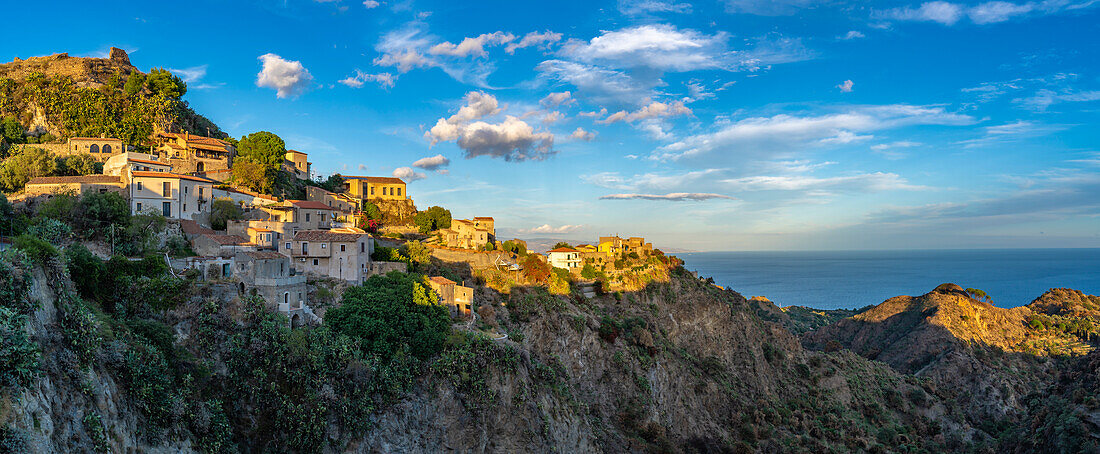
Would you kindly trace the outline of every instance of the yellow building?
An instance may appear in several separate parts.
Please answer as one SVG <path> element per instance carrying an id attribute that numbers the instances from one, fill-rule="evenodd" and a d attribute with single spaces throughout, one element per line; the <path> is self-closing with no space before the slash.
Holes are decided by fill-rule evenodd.
<path id="1" fill-rule="evenodd" d="M 405 200 L 407 197 L 406 184 L 403 180 L 393 177 L 342 176 L 345 181 L 346 193 L 354 197 L 361 199 Z"/>
<path id="2" fill-rule="evenodd" d="M 297 179 L 304 180 L 309 180 L 311 176 L 310 173 L 310 168 L 311 164 L 308 160 L 308 156 L 306 153 L 295 150 L 287 150 L 283 167 L 283 169 L 295 175 Z"/>

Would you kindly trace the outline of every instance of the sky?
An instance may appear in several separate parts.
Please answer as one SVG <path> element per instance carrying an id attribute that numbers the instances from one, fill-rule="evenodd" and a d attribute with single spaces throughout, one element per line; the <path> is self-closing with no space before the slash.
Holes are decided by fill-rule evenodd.
<path id="1" fill-rule="evenodd" d="M 229 2 L 199 0 L 188 2 L 75 2 L 51 5 L 50 23 L 11 21 L 0 44 L 0 60 L 67 52 L 75 56 L 105 56 L 112 45 L 127 50 L 134 66 L 169 68 L 188 83 L 187 103 L 235 137 L 258 131 L 274 131 L 292 148 L 308 153 L 315 175 L 401 176 L 418 207 L 445 206 L 455 217 L 494 216 L 500 238 L 557 238 L 594 241 L 600 235 L 644 236 L 660 248 L 696 250 L 779 250 L 1100 247 L 1100 0 L 950 2 L 785 0 L 505 2 L 301 0 Z"/>

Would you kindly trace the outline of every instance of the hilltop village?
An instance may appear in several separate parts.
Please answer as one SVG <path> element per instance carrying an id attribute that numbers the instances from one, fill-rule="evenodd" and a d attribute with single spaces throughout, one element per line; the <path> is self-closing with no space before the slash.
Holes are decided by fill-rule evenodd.
<path id="1" fill-rule="evenodd" d="M 166 226 L 155 242 L 163 244 L 182 238 L 189 247 L 166 259 L 177 274 L 193 273 L 204 281 L 235 283 L 240 295 L 260 295 L 271 308 L 287 315 L 292 326 L 321 322 L 324 312 L 311 306 L 310 296 L 321 285 L 338 292 L 349 285 L 359 285 L 372 276 L 411 271 L 410 267 L 439 272 L 424 277 L 437 299 L 455 318 L 470 318 L 478 305 L 473 291 L 479 282 L 504 291 L 517 284 L 544 284 L 557 294 L 568 294 L 573 286 L 580 294 L 636 289 L 655 279 L 666 279 L 669 259 L 642 238 L 601 237 L 594 245 L 560 243 L 544 254 L 532 253 L 522 239 L 498 240 L 494 217 L 451 218 L 450 211 L 438 206 L 418 212 L 404 180 L 392 177 L 340 175 L 313 181 L 308 153 L 287 149 L 277 170 L 303 185 L 305 199 L 282 198 L 244 188 L 234 176 L 237 148 L 227 139 L 156 130 L 139 150 L 112 137 L 70 137 L 63 143 L 20 144 L 18 154 L 42 149 L 56 157 L 90 159 L 103 172 L 83 175 L 33 177 L 8 198 L 17 209 L 30 212 L 58 197 L 79 198 L 89 193 L 125 199 L 130 215 L 163 218 Z M 441 266 L 425 267 L 434 258 Z"/>

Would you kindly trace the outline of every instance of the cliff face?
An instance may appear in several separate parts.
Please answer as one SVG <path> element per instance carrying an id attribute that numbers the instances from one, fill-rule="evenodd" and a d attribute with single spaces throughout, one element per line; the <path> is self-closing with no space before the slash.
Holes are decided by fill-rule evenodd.
<path id="1" fill-rule="evenodd" d="M 22 59 L 0 65 L 0 78 L 23 80 L 35 73 L 51 76 L 67 77 L 71 79 L 76 86 L 87 88 L 97 88 L 109 82 L 110 77 L 116 74 L 127 77 L 135 73 L 142 73 L 139 69 L 131 64 L 127 53 L 120 49 L 112 47 L 108 58 L 80 57 L 72 57 L 65 53 Z"/>

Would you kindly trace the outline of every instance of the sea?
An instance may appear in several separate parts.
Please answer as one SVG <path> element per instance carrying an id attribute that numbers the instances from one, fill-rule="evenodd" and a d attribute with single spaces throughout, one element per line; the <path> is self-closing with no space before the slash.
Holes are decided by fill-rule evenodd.
<path id="1" fill-rule="evenodd" d="M 1009 308 L 1027 304 L 1049 289 L 1062 287 L 1080 290 L 1087 294 L 1100 295 L 1100 249 L 1013 249 L 866 251 L 702 252 L 673 254 L 685 261 L 685 268 L 698 272 L 700 277 L 712 277 L 717 284 L 748 296 L 764 296 L 780 306 L 798 305 L 822 309 L 858 308 L 879 303 L 894 296 L 925 294 L 941 283 L 954 283 L 966 288 L 979 288 L 992 297 L 994 306 Z"/>

